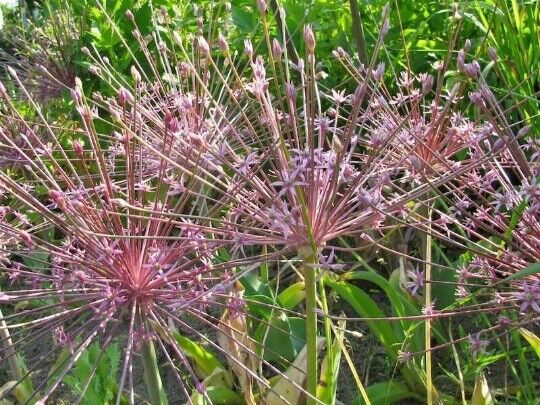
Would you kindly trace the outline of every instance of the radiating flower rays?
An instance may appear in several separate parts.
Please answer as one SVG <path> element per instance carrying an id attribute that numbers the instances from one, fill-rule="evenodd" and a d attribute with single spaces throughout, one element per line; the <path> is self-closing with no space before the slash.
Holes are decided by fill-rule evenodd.
<path id="1" fill-rule="evenodd" d="M 259 265 L 262 259 L 272 260 L 272 255 L 244 260 L 222 259 L 220 249 L 230 250 L 235 246 L 225 222 L 216 217 L 206 205 L 212 197 L 213 166 L 197 165 L 199 151 L 189 147 L 190 137 L 180 137 L 179 125 L 194 125 L 193 134 L 203 137 L 205 120 L 194 121 L 200 114 L 190 115 L 191 109 L 184 107 L 185 119 L 178 122 L 160 111 L 139 113 L 137 102 L 127 108 L 126 93 L 118 92 L 122 115 L 114 116 L 118 129 L 109 137 L 98 133 L 94 124 L 100 119 L 97 110 L 88 104 L 79 83 L 72 93 L 75 105 L 81 117 L 83 130 L 74 132 L 71 147 L 64 147 L 55 136 L 54 131 L 44 119 L 37 123 L 51 134 L 52 142 L 45 146 L 29 124 L 19 116 L 5 91 L 1 94 L 8 107 L 3 116 L 3 120 L 22 124 L 36 142 L 23 135 L 24 145 L 13 142 L 6 132 L 0 130 L 1 142 L 18 153 L 30 180 L 22 183 L 7 172 L 0 172 L 0 186 L 7 204 L 2 207 L 2 271 L 10 280 L 10 291 L 0 293 L 0 304 L 15 311 L 4 316 L 13 344 L 1 346 L 2 358 L 15 355 L 12 350 L 23 353 L 39 339 L 54 337 L 56 344 L 43 358 L 30 366 L 27 376 L 31 376 L 54 362 L 63 346 L 70 354 L 50 372 L 52 377 L 35 385 L 34 400 L 48 400 L 84 350 L 96 340 L 105 346 L 118 336 L 125 344 L 118 398 L 126 390 L 130 402 L 134 402 L 133 360 L 135 352 L 142 351 L 146 371 L 156 343 L 187 399 L 193 387 L 207 397 L 203 384 L 170 331 L 171 323 L 184 333 L 193 335 L 224 355 L 268 392 L 273 391 L 268 381 L 215 343 L 212 334 L 228 337 L 247 332 L 224 327 L 217 314 L 229 307 L 229 313 L 245 318 L 240 291 L 235 286 L 236 280 Z M 260 358 L 260 344 L 246 337 L 240 348 L 276 374 L 280 370 Z M 149 386 L 149 395 L 153 403 L 161 399 L 159 374 L 154 374 L 154 384 Z M 177 367 L 180 362 L 194 381 L 186 380 Z M 37 304 L 18 310 L 16 304 L 29 301 Z M 39 106 L 29 98 L 39 117 L 43 117 Z M 205 327 L 205 331 L 191 325 L 194 320 Z M 301 384 L 291 381 L 300 392 Z M 148 94 L 143 89 L 135 95 Z M 135 73 L 136 86 L 141 85 Z"/>
<path id="2" fill-rule="evenodd" d="M 508 149 L 497 155 L 490 155 L 489 159 L 466 175 L 461 183 L 446 183 L 445 204 L 455 207 L 450 213 L 440 205 L 436 210 L 438 216 L 447 219 L 432 223 L 434 235 L 453 246 L 470 251 L 468 255 L 463 257 L 457 276 L 456 297 L 466 300 L 473 298 L 478 301 L 478 310 L 489 312 L 499 317 L 501 329 L 510 325 L 521 326 L 540 321 L 540 277 L 539 273 L 540 221 L 539 146 L 535 138 L 525 140 L 524 145 Z M 517 136 L 523 136 L 527 130 L 526 126 Z M 483 155 L 483 151 L 477 150 L 479 158 Z"/>
<path id="3" fill-rule="evenodd" d="M 12 30 L 8 36 L 10 44 L 13 49 L 14 55 L 1 51 L 0 57 L 4 63 L 9 65 L 15 69 L 26 88 L 36 100 L 45 103 L 58 99 L 74 86 L 76 74 L 76 68 L 74 55 L 78 52 L 77 45 L 81 35 L 81 28 L 73 18 L 71 10 L 63 5 L 58 9 L 52 11 L 49 5 L 44 5 L 44 12 L 49 18 L 43 18 L 43 25 L 18 27 L 17 31 Z"/>

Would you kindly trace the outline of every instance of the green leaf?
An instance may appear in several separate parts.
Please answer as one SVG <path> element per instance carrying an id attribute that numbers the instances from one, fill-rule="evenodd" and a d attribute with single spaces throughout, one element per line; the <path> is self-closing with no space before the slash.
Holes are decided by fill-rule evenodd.
<path id="1" fill-rule="evenodd" d="M 272 291 L 270 289 L 267 284 L 263 283 L 255 273 L 249 273 L 244 276 L 240 280 L 245 290 L 245 296 L 250 297 L 254 295 L 264 295 L 268 297 L 273 297 Z"/>
<path id="2" fill-rule="evenodd" d="M 506 241 L 510 241 L 512 237 L 512 234 L 514 230 L 522 216 L 527 206 L 527 200 L 523 199 L 521 202 L 513 212 L 510 221 L 510 223 L 504 234 L 503 239 Z"/>
<path id="3" fill-rule="evenodd" d="M 224 387 L 216 387 L 212 386 L 206 388 L 205 395 L 204 396 L 197 392 L 191 397 L 191 400 L 194 405 L 205 405 L 209 404 L 218 405 L 244 405 L 245 402 L 241 396 L 237 393 L 228 388 Z"/>
<path id="4" fill-rule="evenodd" d="M 255 15 L 253 12 L 245 10 L 241 7 L 233 4 L 231 8 L 232 21 L 237 28 L 242 31 L 249 32 L 253 31 L 255 27 L 255 21 L 254 17 Z"/>
<path id="5" fill-rule="evenodd" d="M 268 324 L 264 323 L 260 325 L 256 332 L 254 337 L 260 344 L 259 348 L 264 351 L 264 359 L 268 361 L 275 361 L 283 363 L 286 361 L 293 361 L 298 355 L 305 343 L 305 319 L 293 317 L 289 317 L 282 313 L 277 316 L 275 316 L 269 320 Z"/>
<path id="6" fill-rule="evenodd" d="M 259 313 L 257 314 L 268 320 L 272 315 L 272 306 L 274 306 L 273 300 L 269 297 L 265 295 L 253 295 L 249 297 L 248 303 L 249 310 L 252 311 Z"/>
<path id="7" fill-rule="evenodd" d="M 407 293 L 399 287 L 396 288 L 392 283 L 398 282 L 398 272 L 394 272 L 389 281 L 380 275 L 372 271 L 356 271 L 354 272 L 346 273 L 345 277 L 349 280 L 355 279 L 368 281 L 378 286 L 386 295 L 390 301 L 394 315 L 402 317 L 420 315 L 420 310 L 410 302 L 408 293 Z M 392 322 L 393 330 L 404 339 L 410 329 L 417 325 L 417 322 L 406 320 L 401 320 L 398 322 Z M 416 328 L 413 333 L 412 338 L 409 342 L 411 351 L 422 351 L 424 348 L 424 341 L 422 328 Z"/>
<path id="8" fill-rule="evenodd" d="M 305 299 L 305 287 L 303 282 L 300 282 L 293 284 L 287 288 L 278 295 L 278 299 L 283 308 L 290 310 L 294 309 L 297 305 Z"/>
<path id="9" fill-rule="evenodd" d="M 361 317 L 370 318 L 385 318 L 386 316 L 382 310 L 377 305 L 366 293 L 357 287 L 349 283 L 343 282 L 337 282 L 329 280 L 324 282 L 331 287 L 342 298 L 346 300 Z M 397 360 L 397 352 L 400 341 L 396 336 L 390 322 L 385 320 L 376 320 L 372 321 L 366 321 L 367 324 L 380 341 L 385 347 L 388 354 L 392 357 L 392 361 Z"/>
<path id="10" fill-rule="evenodd" d="M 175 339 L 186 356 L 192 359 L 205 377 L 210 376 L 216 368 L 225 369 L 225 368 L 215 356 L 195 342 L 177 332 L 172 332 Z"/>
<path id="11" fill-rule="evenodd" d="M 342 320 L 338 322 L 339 329 L 332 344 L 332 346 L 323 359 L 321 363 L 319 381 L 316 392 L 317 399 L 324 403 L 333 404 L 336 402 L 336 395 L 338 384 L 339 369 L 340 367 L 343 343 L 346 325 L 346 321 Z M 329 363 L 329 354 L 330 350 L 333 356 L 333 366 L 331 370 Z"/>
<path id="12" fill-rule="evenodd" d="M 383 405 L 392 404 L 408 398 L 417 400 L 418 401 L 422 401 L 422 397 L 415 393 L 409 390 L 405 384 L 395 381 L 388 381 L 374 384 L 365 389 L 372 404 Z M 360 395 L 352 405 L 362 405 L 366 403 Z"/>
<path id="13" fill-rule="evenodd" d="M 307 350 L 305 345 L 294 360 L 293 364 L 290 365 L 285 372 L 276 376 L 271 380 L 272 390 L 268 392 L 267 397 L 262 400 L 265 405 L 280 405 L 284 403 L 295 404 L 300 404 L 300 398 L 302 393 L 293 383 L 293 382 L 300 386 L 305 386 L 307 363 Z M 319 337 L 317 343 L 319 347 L 324 342 L 324 338 Z"/>
<path id="14" fill-rule="evenodd" d="M 532 264 L 517 272 L 509 276 L 504 279 L 497 282 L 496 284 L 503 282 L 519 279 L 525 278 L 525 277 L 536 274 L 540 274 L 540 262 L 537 262 Z"/>
<path id="15" fill-rule="evenodd" d="M 49 268 L 49 264 L 48 260 L 51 255 L 47 252 L 39 249 L 34 251 L 28 255 L 21 255 L 22 260 L 25 265 L 30 268 L 34 270 L 45 270 Z"/>
<path id="16" fill-rule="evenodd" d="M 539 358 L 540 358 L 540 339 L 537 335 L 530 331 L 524 328 L 519 328 L 519 330 L 518 330 L 522 336 L 526 339 L 533 349 Z"/>

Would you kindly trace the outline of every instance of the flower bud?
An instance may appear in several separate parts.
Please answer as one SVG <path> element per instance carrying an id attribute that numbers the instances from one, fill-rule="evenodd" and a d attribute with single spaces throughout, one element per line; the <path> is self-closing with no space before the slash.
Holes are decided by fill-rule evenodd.
<path id="1" fill-rule="evenodd" d="M 425 75 L 421 75 L 422 94 L 423 93 L 424 94 L 428 93 L 432 88 L 434 83 L 434 79 L 432 75 L 427 74 Z"/>
<path id="2" fill-rule="evenodd" d="M 385 68 L 385 64 L 384 62 L 380 62 L 377 67 L 374 73 L 374 78 L 376 81 L 380 81 L 382 78 L 384 74 Z"/>
<path id="3" fill-rule="evenodd" d="M 278 11 L 280 16 L 280 19 L 283 21 L 285 21 L 286 17 L 286 12 L 284 8 L 283 7 L 279 7 Z"/>
<path id="4" fill-rule="evenodd" d="M 266 1 L 264 0 L 257 0 L 257 7 L 260 13 L 265 13 L 267 9 Z"/>
<path id="5" fill-rule="evenodd" d="M 129 91 L 123 87 L 121 87 L 118 92 L 118 101 L 121 107 L 125 106 L 127 102 L 131 102 L 133 99 L 133 97 Z"/>
<path id="6" fill-rule="evenodd" d="M 458 52 L 457 61 L 457 66 L 460 71 L 463 71 L 465 67 L 465 51 L 464 49 L 460 49 Z"/>
<path id="7" fill-rule="evenodd" d="M 364 97 L 366 90 L 364 83 L 360 83 L 357 87 L 351 99 L 352 104 L 355 104 L 360 102 Z"/>
<path id="8" fill-rule="evenodd" d="M 198 45 L 202 52 L 208 55 L 210 52 L 210 48 L 208 43 L 204 37 L 200 36 L 198 39 Z"/>
<path id="9" fill-rule="evenodd" d="M 135 20 L 134 16 L 131 10 L 127 10 L 125 14 L 126 17 L 129 21 L 134 22 Z"/>
<path id="10" fill-rule="evenodd" d="M 272 54 L 275 59 L 280 60 L 281 58 L 282 53 L 282 49 L 280 44 L 278 40 L 274 38 L 272 42 Z"/>
<path id="11" fill-rule="evenodd" d="M 250 39 L 245 39 L 244 42 L 245 52 L 248 57 L 251 62 L 253 58 L 253 46 Z"/>
<path id="12" fill-rule="evenodd" d="M 338 47 L 336 51 L 339 57 L 344 59 L 348 57 L 348 55 L 346 51 L 341 47 Z"/>
<path id="13" fill-rule="evenodd" d="M 72 99 L 77 103 L 79 103 L 82 99 L 82 93 L 80 89 L 77 86 L 73 88 L 70 91 Z"/>
<path id="14" fill-rule="evenodd" d="M 380 30 L 381 38 L 385 38 L 389 30 L 390 25 L 389 20 L 387 17 L 384 20 Z"/>
<path id="15" fill-rule="evenodd" d="M 76 156 L 80 159 L 82 159 L 84 155 L 84 150 L 82 145 L 78 140 L 74 140 L 72 143 L 73 150 Z"/>
<path id="16" fill-rule="evenodd" d="M 218 45 L 220 49 L 224 55 L 229 55 L 229 46 L 227 41 L 225 37 L 220 33 L 219 32 L 218 41 Z"/>
<path id="17" fill-rule="evenodd" d="M 304 28 L 304 42 L 305 42 L 308 53 L 312 54 L 314 53 L 315 45 L 315 37 L 311 24 L 307 24 Z"/>
<path id="18" fill-rule="evenodd" d="M 132 77 L 136 83 L 139 83 L 141 80 L 141 76 L 138 70 L 132 65 L 130 70 L 131 72 Z"/>
<path id="19" fill-rule="evenodd" d="M 183 41 L 182 42 L 182 38 L 178 32 L 179 31 L 173 31 L 173 34 L 172 34 L 174 42 L 178 44 L 178 45 L 182 45 Z"/>
<path id="20" fill-rule="evenodd" d="M 21 236 L 22 241 L 26 243 L 29 246 L 33 246 L 34 243 L 33 242 L 32 236 L 26 231 L 22 231 L 20 236 Z"/>
<path id="21" fill-rule="evenodd" d="M 167 111 L 164 118 L 166 129 L 174 133 L 176 133 L 180 131 L 180 124 L 177 118 L 171 115 L 171 113 Z"/>
<path id="22" fill-rule="evenodd" d="M 472 79 L 476 79 L 479 75 L 481 71 L 481 69 L 479 63 L 475 60 L 470 63 L 466 64 L 465 64 L 464 68 L 463 73 Z"/>
<path id="23" fill-rule="evenodd" d="M 296 90 L 295 86 L 291 83 L 290 82 L 285 84 L 285 92 L 288 99 L 289 97 L 289 100 L 294 101 L 296 97 Z"/>
<path id="24" fill-rule="evenodd" d="M 531 125 L 527 125 L 525 126 L 519 130 L 516 136 L 519 139 L 527 135 L 530 130 L 531 130 L 532 126 Z"/>
<path id="25" fill-rule="evenodd" d="M 498 58 L 497 53 L 495 48 L 491 47 L 490 46 L 487 50 L 488 55 L 491 61 L 493 62 L 497 62 Z"/>
<path id="26" fill-rule="evenodd" d="M 48 194 L 50 199 L 60 208 L 63 210 L 66 208 L 66 202 L 64 196 L 64 195 L 61 191 L 55 190 L 50 190 Z"/>
<path id="27" fill-rule="evenodd" d="M 101 68 L 100 70 L 99 66 L 94 65 L 90 65 L 89 68 L 89 72 L 94 75 L 97 76 L 99 76 L 101 72 Z"/>
<path id="28" fill-rule="evenodd" d="M 476 106 L 478 107 L 482 107 L 484 104 L 483 98 L 481 92 L 475 92 L 470 92 L 469 94 L 469 98 L 472 103 Z"/>
<path id="29" fill-rule="evenodd" d="M 0 96 L 5 97 L 3 98 L 7 98 L 8 96 L 7 91 L 3 83 L 1 81 L 0 84 Z"/>
<path id="30" fill-rule="evenodd" d="M 11 66 L 7 66 L 7 70 L 10 75 L 14 78 L 17 78 L 17 74 L 15 70 Z"/>

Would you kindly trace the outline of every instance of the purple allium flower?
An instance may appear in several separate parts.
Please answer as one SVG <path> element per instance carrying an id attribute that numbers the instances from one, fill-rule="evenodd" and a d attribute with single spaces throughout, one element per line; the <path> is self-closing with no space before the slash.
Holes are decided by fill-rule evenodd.
<path id="1" fill-rule="evenodd" d="M 411 294 L 415 296 L 423 289 L 425 282 L 425 276 L 424 271 L 419 270 L 417 266 L 417 268 L 407 271 L 406 273 L 408 280 L 403 285 L 409 290 Z"/>
<path id="2" fill-rule="evenodd" d="M 29 27 L 11 27 L 12 32 L 7 37 L 11 43 L 17 58 L 2 52 L 2 56 L 14 70 L 24 85 L 24 89 L 30 93 L 35 101 L 44 103 L 59 98 L 75 85 L 77 43 L 81 35 L 80 28 L 68 10 L 62 9 L 56 9 L 54 13 L 43 19 L 43 25 L 33 25 Z"/>
<path id="3" fill-rule="evenodd" d="M 525 282 L 522 284 L 521 291 L 516 294 L 516 298 L 517 302 L 520 306 L 519 309 L 521 313 L 525 313 L 529 308 L 533 311 L 540 313 L 540 280 L 533 283 L 529 283 Z"/>
<path id="4" fill-rule="evenodd" d="M 469 350 L 473 358 L 477 358 L 479 354 L 483 353 L 488 345 L 488 341 L 482 340 L 480 336 L 482 332 L 479 332 L 475 334 L 470 334 L 468 337 L 469 346 Z"/>

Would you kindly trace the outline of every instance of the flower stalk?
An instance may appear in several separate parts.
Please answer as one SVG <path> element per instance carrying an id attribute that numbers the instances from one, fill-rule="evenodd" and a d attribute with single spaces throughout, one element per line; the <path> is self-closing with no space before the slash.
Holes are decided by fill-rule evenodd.
<path id="1" fill-rule="evenodd" d="M 433 392 L 432 369 L 431 344 L 431 318 L 427 317 L 425 321 L 425 344 L 426 356 L 425 360 L 426 382 L 427 405 L 433 405 Z M 431 308 L 432 304 L 431 285 L 431 273 L 432 251 L 431 244 L 432 246 L 432 236 L 428 229 L 428 231 L 425 236 L 425 285 L 424 290 L 425 308 Z M 427 215 L 428 221 L 431 221 L 432 215 L 432 208 L 427 206 Z"/>
<path id="2" fill-rule="evenodd" d="M 154 345 L 151 340 L 145 340 L 142 346 L 142 357 L 144 369 L 144 379 L 152 405 L 167 405 L 168 403 L 159 372 L 159 368 Z"/>
<path id="3" fill-rule="evenodd" d="M 306 336 L 307 358 L 306 392 L 314 397 L 307 397 L 307 405 L 315 405 L 317 402 L 315 398 L 318 380 L 318 360 L 317 327 L 317 316 L 316 312 L 317 304 L 317 294 L 316 269 L 312 266 L 319 263 L 317 252 L 308 246 L 304 246 L 298 249 L 298 254 L 302 262 L 302 274 L 304 278 L 306 297 Z"/>
<path id="4" fill-rule="evenodd" d="M 3 343 L 5 355 L 7 358 L 11 374 L 14 381 L 20 381 L 19 388 L 17 389 L 15 394 L 20 402 L 23 403 L 29 400 L 32 396 L 33 391 L 31 382 L 20 363 L 18 355 L 15 350 L 6 322 L 3 320 L 4 318 L 2 311 L 0 309 L 0 338 Z"/>

